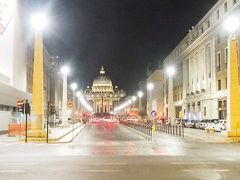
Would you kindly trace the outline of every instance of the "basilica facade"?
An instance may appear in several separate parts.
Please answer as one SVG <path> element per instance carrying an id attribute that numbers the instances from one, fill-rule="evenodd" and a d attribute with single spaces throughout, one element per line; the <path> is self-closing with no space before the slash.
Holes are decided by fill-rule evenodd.
<path id="1" fill-rule="evenodd" d="M 120 99 L 125 97 L 127 95 L 126 94 L 123 90 L 119 90 L 117 86 L 113 86 L 111 79 L 104 74 L 106 73 L 103 67 L 100 69 L 100 73 L 99 76 L 95 78 L 93 82 L 91 87 L 88 86 L 86 91 L 85 92 L 86 97 L 88 101 L 92 104 L 93 109 L 95 113 L 110 113 L 112 112 L 114 108 L 114 104 L 120 100 Z"/>

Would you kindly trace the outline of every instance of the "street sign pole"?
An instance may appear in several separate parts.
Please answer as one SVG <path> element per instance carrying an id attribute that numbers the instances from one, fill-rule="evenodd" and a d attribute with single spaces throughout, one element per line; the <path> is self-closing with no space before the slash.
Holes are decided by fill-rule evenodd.
<path id="1" fill-rule="evenodd" d="M 27 117 L 27 113 L 25 113 L 26 119 L 25 118 L 26 121 L 25 126 L 26 124 L 25 131 L 25 143 L 27 143 L 27 135 L 28 137 L 27 130 L 28 126 Z M 26 104 L 25 103 L 25 105 L 26 105 Z"/>
<path id="2" fill-rule="evenodd" d="M 48 129 L 49 119 L 50 107 L 50 103 L 48 100 L 47 106 L 47 110 L 48 108 L 47 113 L 47 120 L 46 124 L 47 122 L 46 126 L 47 130 L 46 143 L 48 143 L 49 139 L 49 127 Z"/>

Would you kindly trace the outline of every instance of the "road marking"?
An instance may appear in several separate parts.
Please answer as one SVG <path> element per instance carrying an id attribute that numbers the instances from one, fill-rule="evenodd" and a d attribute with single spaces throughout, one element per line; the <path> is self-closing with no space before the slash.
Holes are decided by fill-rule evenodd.
<path id="1" fill-rule="evenodd" d="M 184 169 L 181 171 L 186 172 L 199 171 L 209 171 L 222 172 L 228 172 L 231 170 L 227 169 Z"/>
<path id="2" fill-rule="evenodd" d="M 0 173 L 24 173 L 26 171 L 22 170 L 0 170 Z"/>
<path id="3" fill-rule="evenodd" d="M 220 159 L 228 161 L 234 161 L 234 159 L 230 158 L 220 158 Z"/>
<path id="4" fill-rule="evenodd" d="M 212 164 L 216 164 L 216 162 L 174 162 L 170 164 L 175 165 L 203 165 Z"/>
<path id="5" fill-rule="evenodd" d="M 40 164 L 38 163 L 7 163 L 1 162 L 0 166 L 35 166 Z"/>
<path id="6" fill-rule="evenodd" d="M 90 173 L 118 173 L 124 171 L 120 169 L 116 170 L 83 170 L 83 172 Z"/>
<path id="7" fill-rule="evenodd" d="M 129 163 L 91 163 L 91 165 L 127 165 Z"/>

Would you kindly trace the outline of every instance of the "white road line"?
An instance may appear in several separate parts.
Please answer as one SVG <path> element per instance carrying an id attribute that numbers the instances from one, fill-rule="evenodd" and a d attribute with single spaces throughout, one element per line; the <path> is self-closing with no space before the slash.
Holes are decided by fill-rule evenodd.
<path id="1" fill-rule="evenodd" d="M 129 163 L 92 163 L 89 165 L 127 165 Z"/>
<path id="2" fill-rule="evenodd" d="M 234 161 L 234 159 L 230 158 L 223 158 L 225 157 L 221 158 L 220 159 L 228 161 Z"/>
<path id="3" fill-rule="evenodd" d="M 35 166 L 40 164 L 38 163 L 9 163 L 1 162 L 0 166 Z"/>
<path id="4" fill-rule="evenodd" d="M 109 170 L 105 169 L 107 170 L 82 170 L 83 172 L 90 173 L 118 173 L 124 171 L 120 169 L 114 170 Z"/>
<path id="5" fill-rule="evenodd" d="M 175 165 L 205 165 L 212 164 L 216 164 L 216 162 L 174 162 L 170 164 Z"/>
<path id="6" fill-rule="evenodd" d="M 22 170 L 0 170 L 0 173 L 24 173 L 26 171 Z"/>
<path id="7" fill-rule="evenodd" d="M 231 170 L 227 169 L 184 169 L 181 171 L 186 172 L 199 171 L 208 171 L 221 172 L 228 172 Z"/>

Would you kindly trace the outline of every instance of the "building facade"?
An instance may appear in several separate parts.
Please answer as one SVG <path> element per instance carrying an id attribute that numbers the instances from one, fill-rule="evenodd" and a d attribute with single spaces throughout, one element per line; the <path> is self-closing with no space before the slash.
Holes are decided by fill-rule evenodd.
<path id="1" fill-rule="evenodd" d="M 240 9 L 240 0 L 219 0 L 201 20 L 193 27 L 185 37 L 165 59 L 164 62 L 164 68 L 170 66 L 174 66 L 176 70 L 176 74 L 172 77 L 165 77 L 165 93 L 166 95 L 164 100 L 165 104 L 165 113 L 172 119 L 180 117 L 181 113 L 184 119 L 193 119 L 197 120 L 204 119 L 227 119 L 227 78 L 228 56 L 228 44 L 229 34 L 224 28 L 223 24 L 227 17 L 234 14 L 240 18 L 239 7 Z M 240 33 L 237 33 L 237 38 L 239 39 Z"/>
<path id="2" fill-rule="evenodd" d="M 96 113 L 108 113 L 113 112 L 115 102 L 117 102 L 122 98 L 126 96 L 125 92 L 123 90 L 119 90 L 117 86 L 114 87 L 110 78 L 109 78 L 105 75 L 105 71 L 103 67 L 102 67 L 100 71 L 100 75 L 93 81 L 92 87 L 87 89 L 85 93 L 86 96 L 88 101 L 90 101 L 93 107 L 93 111 Z"/>
<path id="3" fill-rule="evenodd" d="M 0 57 L 0 118 L 0 133 L 7 133 L 9 123 L 13 122 L 15 123 L 19 123 L 20 115 L 16 107 L 16 101 L 19 99 L 31 99 L 31 94 L 26 92 L 26 70 L 27 72 L 26 64 L 27 54 L 26 50 L 27 48 L 26 35 L 21 25 L 21 5 L 20 1 L 14 0 L 10 1 L 6 0 L 0 0 L 0 12 L 1 10 L 0 19 L 0 50 L 1 48 Z"/>

